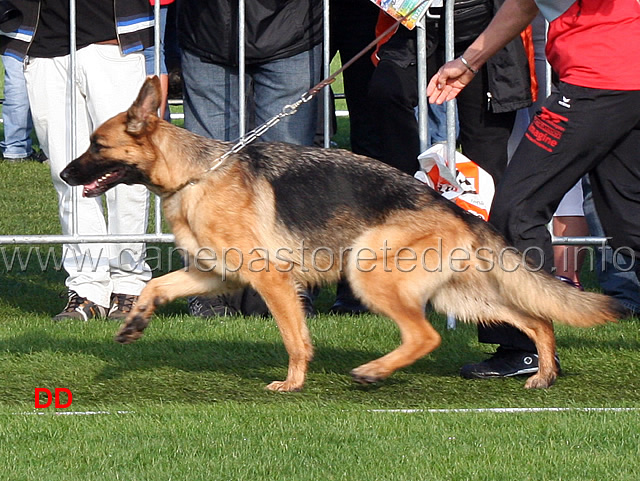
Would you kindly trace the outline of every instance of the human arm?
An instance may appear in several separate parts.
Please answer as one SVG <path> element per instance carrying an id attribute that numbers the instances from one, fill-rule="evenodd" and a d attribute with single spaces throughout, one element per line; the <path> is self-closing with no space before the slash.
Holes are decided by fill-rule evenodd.
<path id="1" fill-rule="evenodd" d="M 487 60 L 517 36 L 528 26 L 538 13 L 538 9 L 535 0 L 506 0 L 487 27 L 465 51 L 462 56 L 466 60 L 466 65 L 459 57 L 443 65 L 431 79 L 427 88 L 427 94 L 431 103 L 441 104 L 456 97 L 459 93 L 473 78 L 475 74 Z"/>

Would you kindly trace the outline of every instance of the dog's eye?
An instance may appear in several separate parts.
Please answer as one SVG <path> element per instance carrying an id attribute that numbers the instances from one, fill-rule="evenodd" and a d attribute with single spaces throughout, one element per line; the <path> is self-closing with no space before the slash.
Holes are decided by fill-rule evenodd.
<path id="1" fill-rule="evenodd" d="M 90 149 L 91 153 L 95 154 L 99 154 L 102 150 L 106 148 L 104 145 L 97 143 L 93 142 L 95 143 L 92 143 Z"/>

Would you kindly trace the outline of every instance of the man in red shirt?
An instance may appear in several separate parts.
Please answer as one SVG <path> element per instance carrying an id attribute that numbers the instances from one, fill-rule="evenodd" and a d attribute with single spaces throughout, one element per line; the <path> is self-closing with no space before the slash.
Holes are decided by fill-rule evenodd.
<path id="1" fill-rule="evenodd" d="M 486 30 L 460 57 L 444 65 L 432 78 L 428 87 L 430 102 L 440 103 L 453 98 L 468 84 L 482 65 L 507 42 L 520 33 L 540 11 L 549 22 L 547 58 L 560 79 L 556 92 L 546 99 L 540 112 L 535 116 L 508 167 L 494 199 L 490 221 L 513 245 L 529 254 L 533 264 L 552 273 L 553 261 L 550 236 L 546 226 L 562 197 L 584 174 L 590 176 L 596 208 L 612 247 L 631 258 L 640 255 L 640 53 L 640 2 L 636 0 L 507 0 Z M 468 378 L 490 378 L 536 373 L 538 368 L 536 351 L 531 340 L 520 331 L 499 325 L 479 330 L 479 341 L 501 345 L 492 358 L 479 363 L 463 366 L 461 375 Z"/>

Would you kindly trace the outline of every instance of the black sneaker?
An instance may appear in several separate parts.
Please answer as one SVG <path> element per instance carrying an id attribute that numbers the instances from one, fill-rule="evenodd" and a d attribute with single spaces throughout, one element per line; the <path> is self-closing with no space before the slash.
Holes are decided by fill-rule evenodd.
<path id="1" fill-rule="evenodd" d="M 45 151 L 39 150 L 41 151 L 35 151 L 31 154 L 30 159 L 30 160 L 41 163 L 48 163 L 49 160 L 47 156 L 44 152 Z"/>
<path id="2" fill-rule="evenodd" d="M 538 372 L 538 354 L 514 349 L 499 347 L 495 353 L 487 360 L 472 364 L 468 364 L 462 367 L 460 373 L 463 378 L 472 379 L 479 379 L 509 377 L 534 374 Z M 559 371 L 560 369 L 559 357 L 555 355 L 555 361 Z"/>
<path id="3" fill-rule="evenodd" d="M 304 313 L 306 318 L 311 318 L 316 316 L 316 313 L 314 305 L 314 300 L 315 294 L 309 289 L 301 291 L 298 295 L 302 303 Z"/>
<path id="4" fill-rule="evenodd" d="M 188 307 L 190 315 L 198 317 L 202 317 L 206 318 L 211 317 L 223 317 L 239 315 L 242 314 L 237 307 L 233 305 L 227 294 L 208 297 L 204 296 L 192 297 L 188 298 Z"/>
<path id="5" fill-rule="evenodd" d="M 339 298 L 337 297 L 334 303 L 330 308 L 330 312 L 334 314 L 347 314 L 356 315 L 366 313 L 368 312 L 368 308 L 361 303 L 355 298 Z"/>
<path id="6" fill-rule="evenodd" d="M 111 320 L 124 320 L 132 310 L 139 296 L 123 294 L 117 294 L 115 293 L 111 295 L 111 305 L 108 313 L 107 318 Z"/>
<path id="7" fill-rule="evenodd" d="M 68 293 L 68 301 L 66 306 L 63 311 L 52 318 L 53 321 L 60 321 L 70 319 L 79 319 L 85 321 L 92 319 L 97 319 L 106 317 L 107 313 L 107 308 L 100 306 L 89 300 L 80 296 L 74 291 L 70 290 Z"/>
<path id="8" fill-rule="evenodd" d="M 3 157 L 6 162 L 13 163 L 31 162 L 31 161 L 35 162 L 44 163 L 48 161 L 46 154 L 42 150 L 38 151 L 33 150 L 28 156 L 19 158 L 15 158 Z"/>
<path id="9" fill-rule="evenodd" d="M 331 313 L 336 314 L 350 314 L 354 315 L 368 312 L 367 307 L 362 304 L 354 295 L 349 285 L 346 281 L 339 281 L 337 285 L 336 294 L 336 298 L 330 310 Z"/>
<path id="10" fill-rule="evenodd" d="M 571 286 L 572 287 L 579 289 L 580 291 L 584 291 L 584 289 L 580 282 L 576 282 L 565 276 L 556 275 L 555 278 Z"/>

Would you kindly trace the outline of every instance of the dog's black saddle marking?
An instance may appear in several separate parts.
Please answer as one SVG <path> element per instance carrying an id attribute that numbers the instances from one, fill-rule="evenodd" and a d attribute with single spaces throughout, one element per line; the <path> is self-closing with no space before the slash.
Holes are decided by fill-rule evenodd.
<path id="1" fill-rule="evenodd" d="M 250 168 L 257 177 L 263 177 L 270 182 L 274 191 L 277 215 L 288 228 L 294 230 L 307 231 L 326 226 L 329 221 L 339 215 L 346 215 L 370 224 L 381 223 L 390 212 L 400 210 L 416 210 L 424 206 L 424 197 L 430 190 L 417 180 L 378 161 L 336 149 L 326 150 L 274 143 L 258 143 L 244 149 L 245 158 L 250 164 Z"/>

